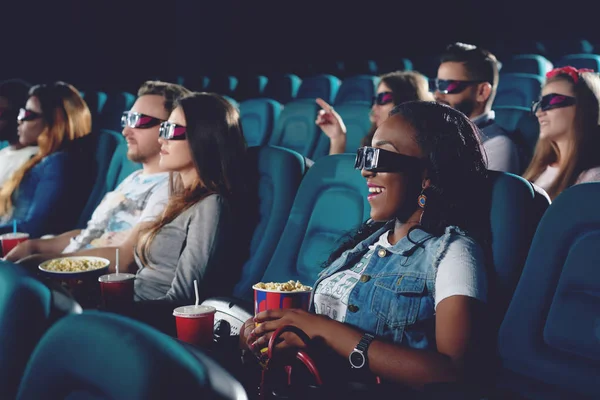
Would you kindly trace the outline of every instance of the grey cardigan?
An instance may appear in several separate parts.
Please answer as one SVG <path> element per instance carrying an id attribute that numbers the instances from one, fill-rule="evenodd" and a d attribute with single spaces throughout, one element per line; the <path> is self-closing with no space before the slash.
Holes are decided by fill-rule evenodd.
<path id="1" fill-rule="evenodd" d="M 194 304 L 195 296 L 193 281 L 198 280 L 199 292 L 202 299 L 212 294 L 210 290 L 225 284 L 220 280 L 229 275 L 224 269 L 228 267 L 225 255 L 227 239 L 232 231 L 232 219 L 227 202 L 220 195 L 210 195 L 183 212 L 158 232 L 148 250 L 148 265 L 144 266 L 139 257 L 137 249 L 134 253 L 136 262 L 139 268 L 135 283 L 135 300 L 169 300 L 183 304 Z"/>

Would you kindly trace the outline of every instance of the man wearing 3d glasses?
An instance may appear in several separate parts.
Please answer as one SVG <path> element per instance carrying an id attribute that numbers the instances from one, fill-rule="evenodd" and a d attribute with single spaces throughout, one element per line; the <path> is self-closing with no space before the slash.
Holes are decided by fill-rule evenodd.
<path id="1" fill-rule="evenodd" d="M 126 178 L 114 191 L 107 193 L 94 212 L 85 229 L 67 232 L 53 238 L 32 240 L 23 243 L 8 254 L 6 260 L 34 265 L 43 260 L 56 257 L 60 255 L 96 255 L 114 260 L 115 248 L 119 247 L 121 261 L 131 254 L 140 224 L 152 220 L 163 211 L 168 199 L 168 173 L 161 170 L 159 166 L 160 156 L 160 145 L 158 141 L 160 124 L 167 120 L 174 106 L 175 101 L 191 92 L 178 85 L 155 81 L 150 81 L 143 84 L 138 92 L 138 97 L 131 110 L 124 111 L 122 118 L 123 135 L 128 147 L 127 156 L 131 161 L 142 164 L 142 169 L 134 172 Z"/>
<path id="2" fill-rule="evenodd" d="M 519 151 L 515 143 L 507 136 L 507 132 L 493 121 L 495 116 L 492 107 L 499 79 L 498 63 L 494 55 L 487 51 L 472 45 L 461 43 L 455 43 L 448 46 L 441 57 L 441 63 L 438 70 L 435 95 L 436 101 L 450 106 L 460 111 L 472 120 L 483 133 L 481 140 L 487 157 L 488 169 L 520 174 L 521 170 Z"/>

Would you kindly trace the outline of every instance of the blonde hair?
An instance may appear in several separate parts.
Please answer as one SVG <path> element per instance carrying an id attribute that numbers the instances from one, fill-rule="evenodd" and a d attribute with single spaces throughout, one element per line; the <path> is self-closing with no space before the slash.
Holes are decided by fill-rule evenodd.
<path id="1" fill-rule="evenodd" d="M 80 95 L 78 90 L 71 85 L 63 82 L 55 82 L 54 84 L 34 86 L 29 93 L 29 97 L 36 97 L 40 103 L 45 126 L 37 140 L 39 152 L 13 174 L 11 178 L 5 183 L 0 191 L 0 216 L 9 214 L 13 207 L 12 198 L 27 173 L 47 156 L 62 149 L 66 144 L 89 134 L 92 126 L 91 113 L 86 103 Z"/>
<path id="2" fill-rule="evenodd" d="M 192 92 L 181 85 L 160 81 L 145 81 L 138 90 L 137 97 L 141 97 L 145 95 L 157 95 L 165 97 L 163 105 L 168 114 L 172 112 L 178 99 L 191 94 Z"/>
<path id="3" fill-rule="evenodd" d="M 579 74 L 577 84 L 570 75 L 561 73 L 547 80 L 546 85 L 553 82 L 562 81 L 570 83 L 575 94 L 576 104 L 574 134 L 570 139 L 571 144 L 565 154 L 560 154 L 557 144 L 547 139 L 539 139 L 534 152 L 532 160 L 523 175 L 526 180 L 535 181 L 545 170 L 549 165 L 559 162 L 559 173 L 547 191 L 548 195 L 553 199 L 564 190 L 574 184 L 581 173 L 590 168 L 600 165 L 600 156 L 598 152 L 600 144 L 600 130 L 599 126 L 600 112 L 600 78 L 596 73 L 584 72 Z"/>

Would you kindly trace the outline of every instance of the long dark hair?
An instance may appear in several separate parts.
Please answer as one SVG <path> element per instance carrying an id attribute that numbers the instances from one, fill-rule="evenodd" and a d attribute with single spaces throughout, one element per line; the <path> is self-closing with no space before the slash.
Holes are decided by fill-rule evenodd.
<path id="1" fill-rule="evenodd" d="M 176 107 L 181 107 L 185 116 L 187 136 L 194 163 L 200 179 L 199 183 L 189 188 L 183 188 L 180 179 L 171 179 L 171 195 L 163 215 L 141 233 L 138 245 L 140 258 L 144 264 L 148 264 L 148 250 L 152 241 L 163 227 L 171 222 L 185 210 L 212 194 L 218 194 L 226 199 L 235 218 L 244 212 L 239 209 L 247 189 L 244 175 L 246 159 L 246 144 L 243 134 L 238 111 L 227 101 L 219 95 L 211 93 L 194 93 L 181 99 L 176 103 Z"/>
<path id="2" fill-rule="evenodd" d="M 415 129 L 417 142 L 423 153 L 430 186 L 422 192 L 427 198 L 426 204 L 419 228 L 435 236 L 442 236 L 448 226 L 457 226 L 484 245 L 489 240 L 489 216 L 488 199 L 484 198 L 486 191 L 482 186 L 488 185 L 486 164 L 481 147 L 478 128 L 462 113 L 450 107 L 434 102 L 425 102 L 413 101 L 398 105 L 391 111 L 390 116 L 399 115 Z M 345 243 L 331 255 L 328 264 L 339 257 L 344 251 L 352 248 L 382 227 L 386 223 L 368 221 Z M 414 201 L 415 211 L 417 206 L 417 197 Z M 421 190 L 417 186 L 416 193 Z"/>

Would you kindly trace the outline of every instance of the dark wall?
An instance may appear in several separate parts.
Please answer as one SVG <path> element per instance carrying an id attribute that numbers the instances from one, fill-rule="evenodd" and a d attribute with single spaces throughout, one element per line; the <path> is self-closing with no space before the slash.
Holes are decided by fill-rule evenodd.
<path id="1" fill-rule="evenodd" d="M 409 57 L 438 54 L 447 43 L 457 40 L 483 45 L 497 52 L 514 49 L 524 39 L 535 40 L 585 37 L 594 42 L 599 36 L 596 28 L 598 16 L 594 2 L 565 2 L 553 4 L 536 1 L 507 2 L 471 1 L 371 1 L 361 0 L 308 2 L 300 0 L 290 1 L 174 0 L 157 3 L 152 2 L 64 0 L 32 3 L 13 0 L 4 7 L 0 16 L 3 41 L 2 77 L 24 77 L 34 82 L 62 79 L 81 86 L 120 87 L 124 85 L 137 86 L 142 80 L 153 77 L 167 78 L 181 74 L 199 74 L 207 72 L 286 69 L 290 65 L 307 65 L 318 60 Z"/>

